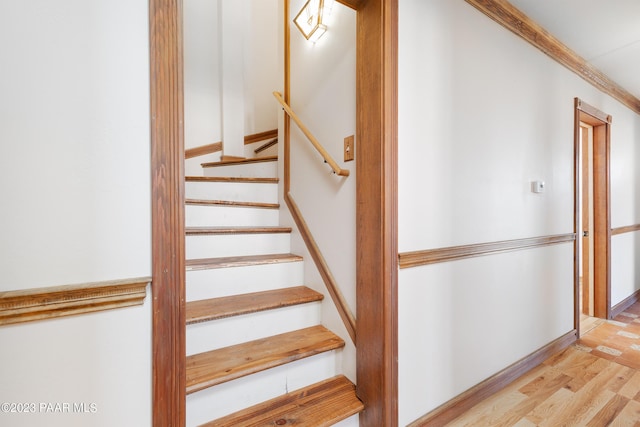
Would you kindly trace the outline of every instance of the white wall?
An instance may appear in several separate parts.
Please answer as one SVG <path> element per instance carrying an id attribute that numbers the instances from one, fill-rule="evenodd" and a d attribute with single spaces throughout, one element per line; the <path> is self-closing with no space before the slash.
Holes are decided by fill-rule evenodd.
<path id="1" fill-rule="evenodd" d="M 343 138 L 355 134 L 355 55 L 356 15 L 353 10 L 336 3 L 332 15 L 327 19 L 328 30 L 316 44 L 308 42 L 292 23 L 291 28 L 291 106 L 312 133 L 343 168 L 350 170 L 351 175 L 346 178 L 331 174 L 331 170 L 292 121 L 291 148 L 291 192 L 352 311 L 355 315 L 355 191 L 356 175 L 355 162 L 343 163 Z M 348 343 L 343 355 L 343 365 L 346 375 L 355 382 L 355 350 L 318 273 L 299 235 L 295 232 L 292 239 L 292 251 L 305 255 L 305 275 L 306 285 L 321 290 L 326 296 L 323 306 L 323 323 L 341 336 Z M 296 0 L 291 2 L 290 16 L 295 16 L 305 2 Z M 284 210 L 283 222 L 295 226 Z M 284 155 L 280 144 L 280 159 Z"/>
<path id="2" fill-rule="evenodd" d="M 282 15 L 278 14 L 279 9 L 278 0 L 250 0 L 250 26 L 246 27 L 245 37 L 248 42 L 245 51 L 245 121 L 244 126 L 246 135 L 274 129 L 277 127 L 278 105 L 272 94 L 281 85 L 282 75 L 278 73 L 280 64 L 282 58 L 278 54 L 278 29 L 282 27 Z"/>
<path id="3" fill-rule="evenodd" d="M 640 181 L 639 177 L 640 153 L 638 146 L 640 139 L 640 117 L 625 111 L 618 114 L 612 113 L 613 117 L 611 132 L 611 199 L 612 228 L 628 226 L 640 223 Z M 611 244 L 612 262 L 611 273 L 612 277 L 611 302 L 615 305 L 631 295 L 640 288 L 640 232 L 634 232 L 612 236 Z"/>
<path id="4" fill-rule="evenodd" d="M 0 413 L 0 425 L 15 427 L 30 427 L 51 426 L 55 427 L 118 426 L 151 426 L 151 307 L 150 292 L 143 306 L 119 309 L 84 315 L 30 323 L 5 326 L 0 328 L 0 376 L 2 383 L 0 390 L 0 402 L 31 403 L 35 405 L 35 413 Z M 80 412 L 73 412 L 74 405 L 83 405 Z M 68 403 L 71 410 L 65 412 L 63 405 Z"/>
<path id="5" fill-rule="evenodd" d="M 222 140 L 220 98 L 220 77 L 218 19 L 218 1 L 202 0 L 190 0 L 183 3 L 184 37 L 184 104 L 185 126 L 185 149 L 214 143 Z"/>
<path id="6" fill-rule="evenodd" d="M 278 69 L 281 59 L 278 54 L 278 29 L 281 24 L 281 18 L 278 14 L 278 0 L 245 0 L 243 5 L 236 0 L 228 0 L 231 11 L 236 8 L 243 10 L 241 18 L 226 21 L 228 27 L 226 31 L 221 27 L 220 7 L 226 5 L 219 0 L 208 1 L 197 0 L 184 3 L 184 70 L 185 92 L 185 148 L 191 148 L 209 144 L 227 139 L 225 154 L 244 156 L 243 136 L 277 128 L 277 104 L 271 93 L 278 88 L 282 79 Z M 200 163 L 219 160 L 219 154 L 204 156 L 186 162 L 187 175 L 202 175 Z M 222 108 L 223 96 L 232 108 L 239 108 L 240 113 L 232 114 Z M 225 51 L 222 47 L 225 31 L 234 35 L 226 38 L 232 46 Z M 225 125 L 231 138 L 225 138 Z M 222 76 L 224 68 L 227 76 Z"/>
<path id="7" fill-rule="evenodd" d="M 573 232 L 573 100 L 576 96 L 615 117 L 612 132 L 612 214 L 614 227 L 640 223 L 634 166 L 639 158 L 634 147 L 640 140 L 640 117 L 600 92 L 464 2 L 441 0 L 400 0 L 399 43 L 399 252 L 409 251 Z M 403 270 L 399 274 L 399 378 L 400 424 L 404 425 L 573 329 L 573 246 L 569 243 L 560 245 Z M 638 289 L 636 257 L 624 255 L 637 241 L 635 236 L 613 238 L 613 304 Z M 534 180 L 546 181 L 545 194 L 532 194 L 529 183 Z"/>
<path id="8" fill-rule="evenodd" d="M 150 209 L 148 4 L 141 0 L 61 0 L 55 2 L 36 0 L 28 2 L 0 2 L 0 50 L 3 54 L 0 105 L 2 153 L 0 157 L 0 192 L 2 199 L 0 222 L 2 273 L 0 291 L 137 277 L 150 275 Z M 0 327 L 0 357 L 0 402 L 95 402 L 99 412 L 89 415 L 16 416 L 0 413 L 0 424 L 13 426 L 150 425 L 151 404 L 150 295 L 144 306 L 57 320 Z"/>

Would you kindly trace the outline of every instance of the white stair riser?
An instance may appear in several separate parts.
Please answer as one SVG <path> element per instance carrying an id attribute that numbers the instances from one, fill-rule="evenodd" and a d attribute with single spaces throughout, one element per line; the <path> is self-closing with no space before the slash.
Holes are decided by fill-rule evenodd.
<path id="1" fill-rule="evenodd" d="M 221 152 L 217 152 L 209 154 L 195 157 L 189 159 L 185 159 L 185 175 L 187 176 L 191 175 L 196 176 L 201 176 L 203 172 L 202 163 L 209 162 L 219 162 L 221 158 Z"/>
<path id="2" fill-rule="evenodd" d="M 304 285 L 304 266 L 302 261 L 238 267 L 186 271 L 186 301 L 191 301 L 254 292 Z"/>
<path id="3" fill-rule="evenodd" d="M 336 358 L 338 350 L 320 354 L 261 372 L 191 394 L 187 396 L 187 426 L 191 427 L 199 425 L 276 397 L 334 376 L 338 374 Z"/>
<path id="4" fill-rule="evenodd" d="M 266 161 L 268 162 L 263 162 L 244 164 L 239 164 L 211 167 L 203 167 L 204 176 L 217 177 L 225 177 L 229 176 L 240 177 L 270 177 L 274 178 L 277 177 L 277 161 Z"/>
<path id="5" fill-rule="evenodd" d="M 187 227 L 192 226 L 277 226 L 279 222 L 279 211 L 276 209 L 252 208 L 220 206 L 198 205 L 185 205 L 185 222 Z"/>
<path id="6" fill-rule="evenodd" d="M 359 414 L 356 414 L 348 418 L 333 425 L 332 427 L 358 427 L 359 425 Z"/>
<path id="7" fill-rule="evenodd" d="M 264 311 L 188 325 L 186 331 L 186 354 L 191 355 L 267 337 L 295 330 L 314 326 L 319 324 L 321 319 L 320 302 L 314 302 Z"/>
<path id="8" fill-rule="evenodd" d="M 290 237 L 289 233 L 258 233 L 256 234 L 207 235 L 187 235 L 185 239 L 186 249 L 186 258 L 191 259 L 221 257 L 249 255 L 259 255 L 290 252 Z"/>
<path id="9" fill-rule="evenodd" d="M 187 181 L 185 184 L 185 198 L 190 199 L 217 200 L 240 201 L 270 203 L 278 203 L 278 183 L 254 183 L 232 182 Z"/>

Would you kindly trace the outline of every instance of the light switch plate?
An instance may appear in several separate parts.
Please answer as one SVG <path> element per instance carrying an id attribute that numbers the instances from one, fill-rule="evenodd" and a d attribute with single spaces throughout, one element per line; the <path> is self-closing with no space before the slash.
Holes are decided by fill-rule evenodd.
<path id="1" fill-rule="evenodd" d="M 353 135 L 346 137 L 344 140 L 344 160 L 345 162 L 354 160 L 354 136 Z"/>

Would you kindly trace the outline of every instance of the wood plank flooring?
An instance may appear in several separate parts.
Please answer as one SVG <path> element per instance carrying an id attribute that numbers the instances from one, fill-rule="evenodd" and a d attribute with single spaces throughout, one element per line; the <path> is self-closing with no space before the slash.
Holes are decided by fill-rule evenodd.
<path id="1" fill-rule="evenodd" d="M 636 303 L 612 321 L 602 321 L 586 334 L 575 344 L 555 355 L 499 392 L 480 403 L 447 425 L 451 427 L 512 426 L 524 427 L 533 426 L 580 426 L 593 427 L 616 426 L 631 426 L 640 427 L 640 303 Z"/>

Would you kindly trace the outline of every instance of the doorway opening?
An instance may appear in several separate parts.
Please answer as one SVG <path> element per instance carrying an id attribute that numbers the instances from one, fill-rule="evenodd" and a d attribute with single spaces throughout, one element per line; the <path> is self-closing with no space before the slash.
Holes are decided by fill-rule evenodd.
<path id="1" fill-rule="evenodd" d="M 575 154 L 575 197 L 576 262 L 575 269 L 575 321 L 578 336 L 595 324 L 594 318 L 601 319 L 609 319 L 611 310 L 610 295 L 610 178 L 609 163 L 611 117 L 577 98 L 575 98 L 575 126 L 574 130 Z"/>
<path id="2" fill-rule="evenodd" d="M 336 0 L 358 11 L 357 64 L 357 140 L 368 142 L 359 146 L 356 167 L 363 179 L 358 180 L 356 233 L 359 256 L 357 270 L 358 344 L 357 351 L 359 384 L 358 391 L 367 408 L 360 421 L 364 425 L 382 424 L 396 427 L 398 417 L 397 362 L 397 292 L 397 216 L 394 212 L 397 204 L 397 76 L 398 0 Z M 150 81 L 152 201 L 154 206 L 152 219 L 153 275 L 153 425 L 160 426 L 185 426 L 185 391 L 184 216 L 183 63 L 182 40 L 183 2 L 179 0 L 149 0 L 150 55 Z"/>
<path id="3" fill-rule="evenodd" d="M 579 259 L 581 263 L 578 270 L 579 278 L 580 332 L 585 334 L 599 324 L 598 320 L 594 315 L 594 284 L 593 269 L 594 265 L 593 224 L 593 125 L 580 121 L 579 126 L 579 136 L 580 146 L 578 166 L 578 175 L 580 179 L 579 204 L 582 213 L 578 218 L 579 222 L 577 238 Z"/>

